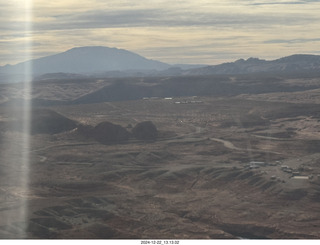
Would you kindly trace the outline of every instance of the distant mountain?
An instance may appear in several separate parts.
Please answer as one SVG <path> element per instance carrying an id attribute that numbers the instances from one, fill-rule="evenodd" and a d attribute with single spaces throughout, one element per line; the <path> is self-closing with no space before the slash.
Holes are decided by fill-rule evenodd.
<path id="1" fill-rule="evenodd" d="M 147 59 L 137 54 L 121 49 L 96 46 L 90 47 L 82 47 L 74 48 L 58 54 L 23 62 L 16 65 L 7 65 L 0 68 L 0 73 L 5 74 L 22 74 L 26 67 L 32 67 L 32 73 L 35 75 L 39 75 L 49 73 L 62 73 L 85 74 L 100 73 L 112 71 L 126 71 L 130 70 L 147 71 L 153 70 L 158 71 L 167 69 L 171 66 L 169 65 L 158 61 Z"/>
<path id="2" fill-rule="evenodd" d="M 256 58 L 250 58 L 246 60 L 242 59 L 238 60 L 234 62 L 221 64 L 220 65 L 210 66 L 188 70 L 185 74 L 202 75 L 225 74 L 241 74 L 264 73 L 290 73 L 313 72 L 320 72 L 320 55 L 309 55 L 297 54 L 291 56 L 285 57 L 278 59 L 269 61 Z"/>
<path id="3" fill-rule="evenodd" d="M 0 82 L 8 82 L 8 80 L 17 81 L 23 79 L 25 68 L 32 67 L 32 76 L 41 79 L 46 79 L 41 75 L 48 74 L 52 74 L 48 77 L 60 77 L 67 78 L 74 77 L 78 75 L 93 75 L 97 77 L 130 77 L 153 76 L 210 75 L 221 74 L 225 75 L 238 74 L 269 73 L 286 73 L 290 74 L 305 73 L 320 73 L 320 55 L 308 55 L 298 54 L 269 61 L 256 58 L 240 59 L 234 62 L 211 66 L 199 65 L 185 65 L 181 64 L 175 65 L 171 65 L 157 61 L 148 59 L 127 50 L 97 46 L 90 47 L 80 47 L 71 49 L 62 53 L 32 60 L 20 63 L 16 65 L 7 65 L 0 68 Z"/>

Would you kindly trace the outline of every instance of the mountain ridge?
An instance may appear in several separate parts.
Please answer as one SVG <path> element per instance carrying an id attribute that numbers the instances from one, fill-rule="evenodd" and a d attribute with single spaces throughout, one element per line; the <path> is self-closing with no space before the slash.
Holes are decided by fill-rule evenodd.
<path id="1" fill-rule="evenodd" d="M 101 76 L 109 77 L 150 76 L 164 76 L 199 75 L 225 75 L 262 73 L 288 73 L 311 72 L 320 73 L 320 55 L 302 54 L 295 54 L 273 60 L 267 60 L 251 57 L 247 59 L 239 59 L 233 62 L 229 62 L 216 65 L 190 65 L 182 64 L 172 65 L 146 58 L 130 51 L 124 49 L 112 48 L 100 46 L 87 46 L 83 47 L 75 47 L 64 52 L 19 63 L 15 65 L 7 65 L 0 67 L 0 77 L 6 78 L 18 74 L 23 75 L 27 67 L 32 67 L 32 75 L 39 76 L 46 74 L 75 74 Z"/>
<path id="2" fill-rule="evenodd" d="M 276 72 L 280 72 L 293 73 L 310 71 L 311 72 L 320 72 L 320 55 L 298 54 L 292 55 L 273 60 L 265 60 L 257 58 L 248 58 L 247 60 L 241 59 L 235 61 L 212 66 L 208 66 L 200 68 L 189 70 L 189 74 L 203 75 L 226 74 L 243 74 Z"/>
<path id="3" fill-rule="evenodd" d="M 75 47 L 64 52 L 27 61 L 12 65 L 0 67 L 0 72 L 5 73 L 23 73 L 25 68 L 26 67 L 32 64 L 32 73 L 35 74 L 58 73 L 75 73 L 80 74 L 104 72 L 108 71 L 141 70 L 163 70 L 169 68 L 170 65 L 159 61 L 151 60 L 129 51 L 122 49 L 112 48 L 100 46 L 87 46 L 85 47 Z"/>

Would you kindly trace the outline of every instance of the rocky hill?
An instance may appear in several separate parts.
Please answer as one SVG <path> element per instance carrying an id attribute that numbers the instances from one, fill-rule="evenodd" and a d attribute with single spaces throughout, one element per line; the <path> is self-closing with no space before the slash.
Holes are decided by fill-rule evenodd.
<path id="1" fill-rule="evenodd" d="M 285 57 L 278 59 L 269 61 L 256 58 L 250 58 L 246 60 L 240 59 L 234 62 L 226 63 L 218 65 L 199 68 L 189 70 L 184 73 L 191 74 L 205 75 L 220 74 L 241 74 L 264 73 L 290 73 L 313 72 L 320 73 L 320 55 L 309 55 L 297 54 L 291 56 Z"/>

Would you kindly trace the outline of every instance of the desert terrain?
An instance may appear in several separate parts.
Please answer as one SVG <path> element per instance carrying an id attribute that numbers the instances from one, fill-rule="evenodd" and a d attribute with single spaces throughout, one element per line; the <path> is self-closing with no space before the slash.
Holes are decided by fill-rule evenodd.
<path id="1" fill-rule="evenodd" d="M 0 148 L 1 152 L 0 189 L 0 238 L 95 239 L 320 239 L 320 233 L 320 80 L 319 76 L 305 76 L 294 78 L 287 76 L 241 76 L 176 77 L 105 79 L 73 79 L 67 80 L 51 79 L 34 82 L 32 90 L 31 132 L 28 151 L 30 161 L 26 169 L 13 160 L 22 158 L 20 146 L 26 136 L 20 129 L 24 92 L 19 84 L 1 84 L 0 105 Z M 157 134 L 149 134 L 153 127 L 145 127 L 141 137 L 133 131 L 143 122 L 149 122 L 156 127 Z M 27 189 L 22 189 L 21 172 L 28 172 Z M 24 221 L 19 214 L 22 205 L 27 207 Z"/>

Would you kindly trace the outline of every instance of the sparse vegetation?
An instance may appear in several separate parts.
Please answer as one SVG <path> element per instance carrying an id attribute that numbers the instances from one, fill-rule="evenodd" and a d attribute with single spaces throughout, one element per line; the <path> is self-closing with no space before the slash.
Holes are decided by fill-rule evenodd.
<path id="1" fill-rule="evenodd" d="M 48 81 L 51 93 L 42 93 L 43 83 L 36 88 L 41 100 L 52 99 L 52 93 L 59 91 L 60 103 L 40 105 L 33 112 L 33 133 L 30 138 L 30 192 L 24 194 L 19 187 L 18 174 L 24 169 L 11 161 L 11 156 L 21 154 L 17 150 L 23 136 L 22 132 L 8 130 L 8 123 L 17 122 L 17 113 L 9 113 L 4 105 L 0 106 L 1 145 L 0 212 L 14 214 L 23 197 L 27 195 L 30 209 L 27 224 L 29 238 L 140 238 L 194 238 L 274 238 L 319 238 L 320 215 L 318 211 L 320 170 L 319 137 L 319 89 L 312 90 L 313 97 L 309 98 L 311 87 L 302 82 L 293 81 L 299 93 L 282 93 L 292 90 L 292 81 L 288 78 L 245 75 L 231 78 L 227 76 L 146 78 L 118 79 L 125 82 L 116 87 L 117 79 L 105 79 L 99 83 L 81 81 L 81 89 L 75 91 L 77 81 L 69 81 L 64 95 L 58 88 L 64 85 L 62 81 Z M 166 100 L 162 97 L 144 99 L 132 97 L 127 102 L 124 96 L 113 94 L 114 102 L 104 96 L 109 89 L 130 92 L 129 82 L 137 89 L 141 87 L 153 95 L 171 95 L 171 99 Z M 0 237 L 13 237 L 17 229 L 23 225 L 18 219 L 8 227 L 0 219 Z M 65 99 L 68 93 L 72 94 L 73 103 Z M 91 103 L 94 95 L 100 94 L 95 104 Z M 320 82 L 313 80 L 311 85 L 320 87 Z M 9 179 L 17 179 L 16 183 L 10 185 Z M 2 150 L 13 145 L 10 152 Z M 292 178 L 293 174 L 299 174 L 301 178 Z M 175 103 L 189 100 L 190 103 Z M 203 103 L 191 103 L 196 100 Z"/>

